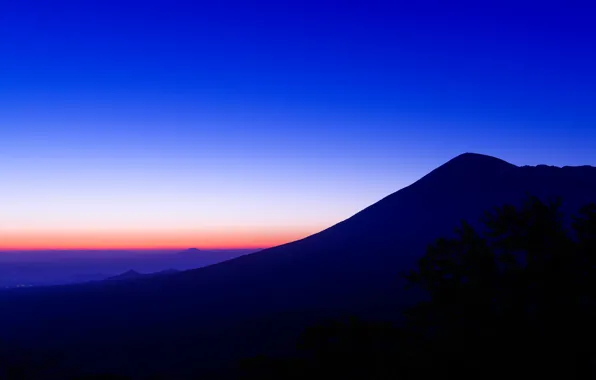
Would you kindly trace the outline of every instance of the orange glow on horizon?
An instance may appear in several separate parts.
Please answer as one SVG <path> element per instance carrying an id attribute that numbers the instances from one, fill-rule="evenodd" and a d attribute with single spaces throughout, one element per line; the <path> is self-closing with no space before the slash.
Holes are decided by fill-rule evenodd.
<path id="1" fill-rule="evenodd" d="M 67 250 L 88 249 L 92 250 L 105 249 L 185 249 L 191 247 L 206 249 L 263 248 L 275 246 L 303 238 L 317 231 L 305 231 L 287 230 L 269 231 L 240 229 L 226 231 L 114 231 L 67 231 L 63 230 L 55 231 L 0 231 L 0 250 L 8 251 L 17 250 L 47 250 L 60 249 Z"/>

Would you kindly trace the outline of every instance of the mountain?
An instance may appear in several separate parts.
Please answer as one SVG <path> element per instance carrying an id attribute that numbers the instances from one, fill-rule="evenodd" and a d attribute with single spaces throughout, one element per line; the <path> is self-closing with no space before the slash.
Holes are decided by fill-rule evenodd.
<path id="1" fill-rule="evenodd" d="M 115 276 L 109 277 L 105 280 L 124 280 L 142 277 L 144 275 L 133 270 L 129 270 L 121 274 Z"/>
<path id="2" fill-rule="evenodd" d="M 152 273 L 171 268 L 182 270 L 194 269 L 224 261 L 242 255 L 254 252 L 258 249 L 233 249 L 231 250 L 202 250 L 197 254 L 190 253 L 178 254 L 180 250 L 102 251 L 47 251 L 15 252 L 0 252 L 0 288 L 11 288 L 24 285 L 31 286 L 44 286 L 61 285 L 104 280 L 109 277 L 120 274 L 130 269 L 143 273 Z"/>
<path id="3" fill-rule="evenodd" d="M 114 276 L 104 279 L 110 281 L 113 280 L 128 280 L 142 278 L 140 277 L 146 278 L 166 275 L 170 275 L 181 272 L 175 269 L 168 269 L 162 271 L 146 274 L 139 273 L 133 270 L 129 270 L 121 274 Z"/>
<path id="4" fill-rule="evenodd" d="M 196 248 L 191 248 L 187 249 L 178 253 L 179 254 L 184 255 L 193 254 L 197 254 L 202 252 L 202 251 Z"/>
<path id="5" fill-rule="evenodd" d="M 167 276 L 143 277 L 129 281 L 112 281 L 80 285 L 0 292 L 0 307 L 11 312 L 0 314 L 0 336 L 21 345 L 54 350 L 59 343 L 69 361 L 87 367 L 99 364 L 93 359 L 100 355 L 104 366 L 134 371 L 187 370 L 190 362 L 205 372 L 207 367 L 222 368 L 240 357 L 270 349 L 280 353 L 304 326 L 322 318 L 351 314 L 374 318 L 398 318 L 399 310 L 410 300 L 402 288 L 398 274 L 414 263 L 433 239 L 450 234 L 462 219 L 475 223 L 485 210 L 507 203 L 519 204 L 527 193 L 543 198 L 562 196 L 566 210 L 575 212 L 583 203 L 596 202 L 596 168 L 588 166 L 576 167 L 525 166 L 519 167 L 490 156 L 467 153 L 454 158 L 411 185 L 392 194 L 344 221 L 304 239 L 239 257 L 222 263 Z"/>

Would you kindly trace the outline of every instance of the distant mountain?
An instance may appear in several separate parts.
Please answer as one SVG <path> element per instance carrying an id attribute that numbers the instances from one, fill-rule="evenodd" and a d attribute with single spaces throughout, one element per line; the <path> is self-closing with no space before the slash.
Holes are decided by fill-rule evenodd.
<path id="1" fill-rule="evenodd" d="M 124 280 L 134 278 L 138 278 L 143 276 L 144 275 L 133 270 L 129 270 L 125 272 L 115 276 L 109 277 L 105 280 Z"/>
<path id="2" fill-rule="evenodd" d="M 401 307 L 408 302 L 399 279 L 399 272 L 409 268 L 435 238 L 451 234 L 462 219 L 476 223 L 486 210 L 507 203 L 519 204 L 527 193 L 543 198 L 562 196 L 565 210 L 574 212 L 585 203 L 596 202 L 596 168 L 588 166 L 578 167 L 516 166 L 494 157 L 468 153 L 454 158 L 411 185 L 392 194 L 342 222 L 304 239 L 239 257 L 225 262 L 167 276 L 141 277 L 128 281 L 110 281 L 84 285 L 0 292 L 0 308 L 11 313 L 0 313 L 0 335 L 22 344 L 53 349 L 57 341 L 77 348 L 66 355 L 81 365 L 97 363 L 95 358 L 101 356 L 103 364 L 116 366 L 120 357 L 128 357 L 122 368 L 151 371 L 162 365 L 169 371 L 183 370 L 199 356 L 203 359 L 196 364 L 202 369 L 223 367 L 238 357 L 273 349 L 279 352 L 285 342 L 295 342 L 290 336 L 300 331 L 304 325 L 323 318 L 351 314 L 383 319 L 397 317 Z M 175 353 L 166 348 L 176 346 Z M 126 355 L 135 351 L 135 357 Z"/>
<path id="3" fill-rule="evenodd" d="M 127 280 L 141 278 L 141 277 L 146 278 L 174 274 L 180 272 L 175 269 L 168 269 L 162 271 L 146 274 L 142 274 L 133 270 L 130 270 L 118 275 L 106 278 L 106 280 Z"/>
<path id="4" fill-rule="evenodd" d="M 197 254 L 202 252 L 202 251 L 196 248 L 191 248 L 187 249 L 178 253 L 179 254 L 183 255 L 192 254 Z"/>

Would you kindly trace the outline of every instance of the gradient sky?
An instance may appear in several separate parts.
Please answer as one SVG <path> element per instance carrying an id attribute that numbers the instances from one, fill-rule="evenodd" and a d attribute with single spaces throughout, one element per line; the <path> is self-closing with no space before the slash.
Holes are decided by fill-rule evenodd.
<path id="1" fill-rule="evenodd" d="M 0 5 L 0 249 L 163 247 L 264 247 L 300 238 L 340 221 L 415 180 L 459 153 L 476 152 L 497 156 L 515 164 L 596 165 L 596 13 L 590 2 L 424 1 L 385 2 L 271 1 L 47 1 L 7 0 Z"/>

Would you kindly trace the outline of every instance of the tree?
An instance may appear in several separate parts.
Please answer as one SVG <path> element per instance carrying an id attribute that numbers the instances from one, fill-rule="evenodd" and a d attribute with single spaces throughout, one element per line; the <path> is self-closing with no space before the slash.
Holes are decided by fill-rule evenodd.
<path id="1" fill-rule="evenodd" d="M 581 208 L 576 216 L 566 219 L 561 210 L 562 202 L 558 199 L 545 202 L 530 195 L 520 207 L 505 205 L 486 212 L 482 220 L 483 228 L 477 229 L 465 221 L 458 227 L 454 238 L 440 238 L 430 245 L 416 267 L 405 276 L 409 286 L 422 289 L 428 297 L 406 311 L 406 323 L 400 327 L 351 319 L 326 323 L 307 329 L 299 342 L 300 354 L 296 357 L 281 359 L 259 357 L 245 363 L 254 379 L 304 379 L 313 377 L 363 379 L 467 379 L 587 378 L 593 378 L 593 343 L 596 339 L 596 219 L 596 205 L 591 204 Z"/>
<path id="2" fill-rule="evenodd" d="M 474 371 L 491 368 L 495 374 L 524 369 L 532 376 L 544 372 L 553 375 L 557 370 L 566 377 L 588 376 L 594 352 L 588 349 L 596 337 L 594 325 L 596 307 L 596 205 L 589 205 L 581 209 L 569 229 L 561 212 L 561 200 L 544 202 L 535 197 L 528 197 L 520 209 L 508 204 L 486 213 L 483 219 L 485 230 L 480 233 L 464 221 L 453 239 L 441 238 L 430 246 L 416 268 L 407 275 L 410 285 L 422 288 L 429 298 L 408 312 L 409 327 L 417 332 L 421 338 L 431 341 L 434 352 L 455 376 L 473 376 Z"/>

